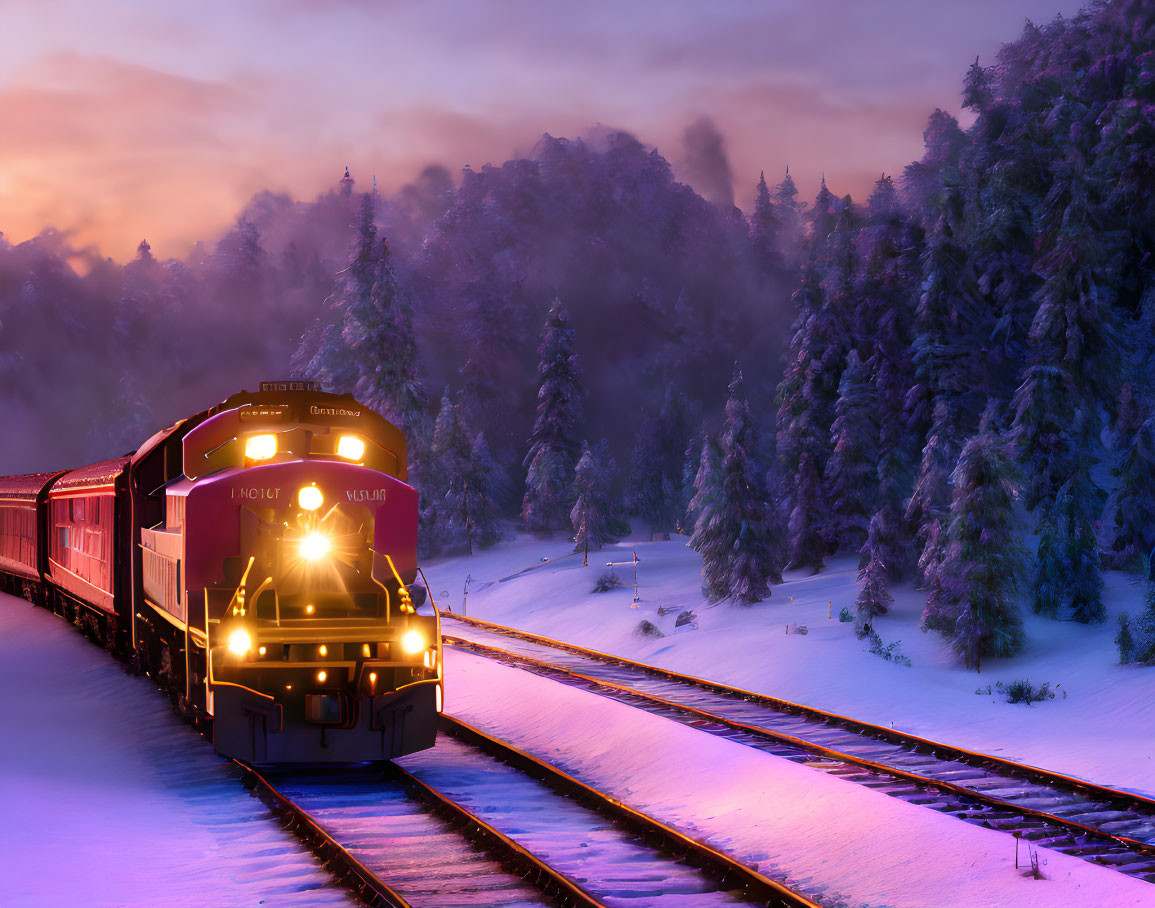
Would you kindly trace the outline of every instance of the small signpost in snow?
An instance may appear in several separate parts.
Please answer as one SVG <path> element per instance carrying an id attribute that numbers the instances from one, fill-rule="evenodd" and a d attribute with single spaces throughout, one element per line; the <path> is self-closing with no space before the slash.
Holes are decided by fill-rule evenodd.
<path id="1" fill-rule="evenodd" d="M 636 551 L 633 551 L 633 561 L 613 562 L 606 562 L 606 566 L 619 566 L 632 564 L 634 568 L 634 596 L 630 607 L 636 607 L 640 600 L 638 589 L 638 580 L 637 565 L 640 560 L 637 555 Z"/>

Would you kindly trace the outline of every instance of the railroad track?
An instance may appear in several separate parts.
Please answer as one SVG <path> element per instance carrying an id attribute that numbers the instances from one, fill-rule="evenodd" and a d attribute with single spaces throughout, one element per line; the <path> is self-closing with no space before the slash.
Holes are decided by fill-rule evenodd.
<path id="1" fill-rule="evenodd" d="M 808 707 L 649 666 L 475 619 L 444 615 L 442 626 L 446 644 L 559 680 L 876 789 L 890 795 L 980 825 L 1015 833 L 1031 842 L 1099 863 L 1155 884 L 1155 800 L 987 755 L 957 748 Z"/>
<path id="2" fill-rule="evenodd" d="M 366 904 L 400 908 L 475 906 L 502 908 L 533 905 L 588 906 L 710 906 L 735 905 L 816 908 L 815 903 L 712 849 L 625 807 L 540 761 L 451 718 L 444 717 L 437 747 L 406 757 L 384 770 L 275 771 L 262 776 L 250 770 L 249 783 Z"/>

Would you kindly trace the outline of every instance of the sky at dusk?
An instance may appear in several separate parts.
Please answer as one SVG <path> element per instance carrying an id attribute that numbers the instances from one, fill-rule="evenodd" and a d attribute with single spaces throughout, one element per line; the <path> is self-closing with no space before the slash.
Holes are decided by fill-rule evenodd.
<path id="1" fill-rule="evenodd" d="M 0 0 L 0 229 L 10 242 L 22 242 L 49 225 L 70 232 L 75 245 L 97 244 L 105 254 L 125 261 L 146 236 L 159 257 L 183 256 L 197 239 L 213 240 L 255 191 L 272 188 L 306 200 L 332 186 L 347 164 L 364 187 L 374 175 L 386 190 L 402 185 L 430 163 L 477 168 L 528 152 L 543 133 L 577 138 L 598 124 L 628 130 L 680 167 L 686 127 L 708 115 L 723 135 L 734 178 L 735 203 L 748 210 L 760 169 L 775 183 L 788 164 L 804 198 L 811 198 L 823 173 L 833 191 L 864 198 L 874 180 L 920 157 L 926 116 L 937 106 L 958 115 L 962 77 L 971 62 L 992 63 L 999 46 L 1018 37 L 1026 18 L 1039 23 L 1078 12 L 1079 0 L 761 0 L 664 0 L 556 2 L 549 0 L 324 0 L 199 0 L 195 3 L 148 0 Z"/>

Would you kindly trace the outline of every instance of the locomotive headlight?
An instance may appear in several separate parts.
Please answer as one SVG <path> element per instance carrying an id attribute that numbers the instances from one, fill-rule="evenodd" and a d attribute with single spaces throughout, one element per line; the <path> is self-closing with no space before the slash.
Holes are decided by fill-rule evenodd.
<path id="1" fill-rule="evenodd" d="M 273 457 L 277 450 L 277 443 L 275 434 L 261 434 L 250 436 L 245 443 L 245 456 L 250 459 L 257 460 L 264 460 Z"/>
<path id="2" fill-rule="evenodd" d="M 425 647 L 425 643 L 423 635 L 418 630 L 409 630 L 401 638 L 401 645 L 404 652 L 408 654 L 415 654 L 422 651 Z"/>
<path id="3" fill-rule="evenodd" d="M 298 504 L 303 510 L 314 511 L 321 507 L 323 503 L 323 494 L 315 485 L 311 485 L 300 488 L 298 495 Z"/>
<path id="4" fill-rule="evenodd" d="M 365 451 L 365 444 L 363 440 L 354 435 L 341 435 L 338 441 L 337 451 L 338 455 L 352 461 L 359 461 L 363 458 Z"/>
<path id="5" fill-rule="evenodd" d="M 252 639 L 248 631 L 243 628 L 236 628 L 229 633 L 227 640 L 227 647 L 230 652 L 238 656 L 243 656 L 252 649 Z"/>
<path id="6" fill-rule="evenodd" d="M 327 555 L 330 549 L 330 539 L 321 532 L 314 531 L 309 533 L 300 540 L 298 550 L 301 557 L 307 560 L 316 560 Z"/>

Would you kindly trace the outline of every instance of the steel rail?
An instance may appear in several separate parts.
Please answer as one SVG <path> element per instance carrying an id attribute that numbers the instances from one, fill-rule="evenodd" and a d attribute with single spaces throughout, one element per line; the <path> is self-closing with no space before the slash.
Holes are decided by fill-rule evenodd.
<path id="1" fill-rule="evenodd" d="M 1121 836 L 1069 819 L 950 782 L 880 763 L 850 754 L 785 733 L 723 717 L 705 710 L 567 669 L 560 668 L 520 654 L 513 654 L 482 644 L 450 638 L 454 645 L 474 650 L 488 651 L 491 655 L 514 661 L 523 661 L 543 671 L 573 677 L 593 686 L 600 686 L 626 696 L 651 702 L 671 710 L 680 711 L 734 730 L 784 743 L 825 757 L 838 763 L 853 764 L 873 772 L 891 776 L 917 785 L 935 788 L 963 798 L 1031 817 L 1036 820 L 1116 843 L 1134 852 L 1155 855 L 1155 845 Z"/>
<path id="2" fill-rule="evenodd" d="M 818 720 L 911 749 L 916 752 L 939 758 L 945 756 L 952 760 L 1077 793 L 1129 809 L 1137 806 L 1155 815 L 1155 798 L 1104 786 L 1071 776 L 1016 762 L 992 755 L 951 745 L 768 695 L 681 673 L 475 618 L 445 613 L 443 617 L 497 633 L 565 651 L 608 664 L 626 666 L 656 677 L 702 688 L 734 699 L 747 701 Z M 443 631 L 445 639 L 456 639 Z M 596 683 L 608 683 L 595 678 Z M 553 666 L 556 671 L 567 671 Z"/>
<path id="3" fill-rule="evenodd" d="M 411 904 L 385 883 L 335 840 L 305 811 L 275 788 L 271 783 L 249 765 L 233 760 L 242 772 L 242 782 L 249 791 L 259 798 L 284 821 L 285 827 L 303 841 L 321 861 L 324 868 L 332 874 L 338 883 L 346 888 L 365 904 L 374 908 L 411 908 Z"/>
<path id="4" fill-rule="evenodd" d="M 386 771 L 386 776 L 396 780 L 411 797 L 427 806 L 434 814 L 449 822 L 466 838 L 479 844 L 502 864 L 505 869 L 513 869 L 564 908 L 607 908 L 604 904 L 579 884 L 553 868 L 508 836 L 498 830 L 460 804 L 432 788 L 396 764 L 390 764 Z"/>
<path id="5" fill-rule="evenodd" d="M 440 730 L 478 749 L 547 785 L 559 794 L 616 821 L 651 846 L 702 870 L 724 885 L 738 884 L 748 899 L 778 908 L 821 908 L 818 904 L 783 884 L 769 878 L 716 849 L 636 810 L 574 778 L 552 765 L 451 716 L 440 716 Z"/>

